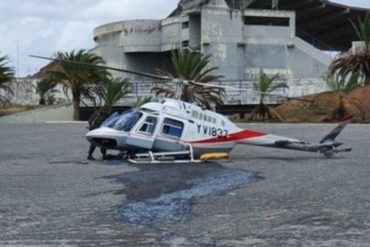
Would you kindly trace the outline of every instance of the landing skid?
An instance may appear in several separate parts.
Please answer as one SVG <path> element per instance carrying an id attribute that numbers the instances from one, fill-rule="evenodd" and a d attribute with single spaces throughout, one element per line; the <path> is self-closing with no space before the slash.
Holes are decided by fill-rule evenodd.
<path id="1" fill-rule="evenodd" d="M 134 159 L 128 159 L 128 163 L 129 162 L 133 164 L 169 164 L 190 163 L 202 163 L 205 161 L 197 159 L 194 159 L 193 149 L 191 145 L 189 145 L 189 150 L 185 151 L 169 152 L 154 152 L 148 151 L 148 153 L 144 153 L 136 154 Z M 187 156 L 190 158 L 186 159 L 181 159 L 178 157 L 185 157 L 183 156 Z"/>

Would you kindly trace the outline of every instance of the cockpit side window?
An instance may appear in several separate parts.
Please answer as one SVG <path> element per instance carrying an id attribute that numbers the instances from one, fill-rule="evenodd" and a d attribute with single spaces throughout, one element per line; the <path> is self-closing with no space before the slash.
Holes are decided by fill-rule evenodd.
<path id="1" fill-rule="evenodd" d="M 184 126 L 184 124 L 180 121 L 175 120 L 173 119 L 165 118 L 163 122 L 162 129 L 162 134 L 177 138 L 180 138 L 182 134 Z"/>
<path id="2" fill-rule="evenodd" d="M 152 135 L 154 133 L 157 121 L 157 118 L 152 116 L 148 116 L 145 120 L 143 124 L 139 127 L 138 132 L 145 133 L 143 134 L 148 134 Z"/>

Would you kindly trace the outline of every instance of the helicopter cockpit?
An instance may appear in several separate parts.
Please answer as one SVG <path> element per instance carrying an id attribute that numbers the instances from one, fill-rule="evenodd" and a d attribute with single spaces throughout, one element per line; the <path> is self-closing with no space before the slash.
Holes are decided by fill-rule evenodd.
<path id="1" fill-rule="evenodd" d="M 138 110 L 134 109 L 130 109 L 120 114 L 116 112 L 113 114 L 102 123 L 101 127 L 105 127 L 121 131 L 129 132 L 140 119 L 141 118 L 143 114 Z"/>

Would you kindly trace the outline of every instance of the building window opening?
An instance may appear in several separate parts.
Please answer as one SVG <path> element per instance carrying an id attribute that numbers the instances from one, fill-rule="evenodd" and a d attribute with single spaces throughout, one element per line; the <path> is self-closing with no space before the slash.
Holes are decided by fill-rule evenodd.
<path id="1" fill-rule="evenodd" d="M 189 28 L 189 21 L 184 21 L 186 22 L 182 22 L 182 29 L 186 29 Z"/>
<path id="2" fill-rule="evenodd" d="M 182 47 L 184 48 L 189 47 L 189 41 L 188 40 L 184 40 L 183 42 L 182 40 Z"/>
<path id="3" fill-rule="evenodd" d="M 269 17 L 251 16 L 245 16 L 244 21 L 245 25 L 254 25 L 273 26 L 284 26 L 288 27 L 290 24 L 290 18 L 286 17 Z"/>

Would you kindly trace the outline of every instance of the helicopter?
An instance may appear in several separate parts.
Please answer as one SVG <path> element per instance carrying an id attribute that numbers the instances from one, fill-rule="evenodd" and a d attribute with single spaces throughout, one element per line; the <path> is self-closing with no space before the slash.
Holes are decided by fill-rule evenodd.
<path id="1" fill-rule="evenodd" d="M 295 150 L 322 154 L 328 158 L 342 152 L 350 152 L 352 148 L 338 149 L 344 143 L 334 140 L 352 119 L 351 115 L 344 119 L 318 143 L 311 143 L 301 140 L 248 129 L 242 129 L 223 115 L 203 108 L 200 106 L 179 100 L 181 95 L 181 89 L 183 85 L 192 84 L 224 88 L 225 86 L 207 84 L 179 79 L 173 79 L 168 77 L 100 65 L 97 67 L 134 74 L 167 81 L 175 82 L 175 97 L 158 102 L 149 102 L 135 109 L 128 110 L 120 114 L 116 112 L 103 122 L 99 128 L 90 131 L 85 135 L 88 141 L 100 147 L 126 152 L 128 162 L 136 164 L 188 163 L 199 163 L 212 160 L 228 158 L 231 151 L 238 145 L 251 145 L 263 147 Z M 32 55 L 32 57 L 57 61 L 57 59 Z M 83 64 L 79 62 L 70 62 L 72 63 Z"/>

